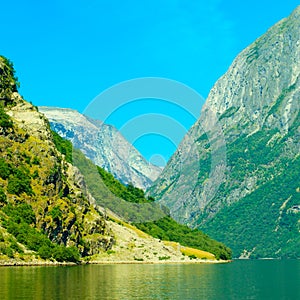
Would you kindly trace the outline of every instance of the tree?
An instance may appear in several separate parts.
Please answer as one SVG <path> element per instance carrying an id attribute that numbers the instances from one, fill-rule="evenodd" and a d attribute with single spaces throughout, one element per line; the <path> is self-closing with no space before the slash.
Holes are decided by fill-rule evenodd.
<path id="1" fill-rule="evenodd" d="M 6 204 L 7 202 L 7 197 L 3 189 L 0 187 L 0 207 L 2 204 Z"/>

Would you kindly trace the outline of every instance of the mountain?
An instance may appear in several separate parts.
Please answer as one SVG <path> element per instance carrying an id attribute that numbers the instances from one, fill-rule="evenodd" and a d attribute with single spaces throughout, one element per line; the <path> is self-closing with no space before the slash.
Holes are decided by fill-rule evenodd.
<path id="1" fill-rule="evenodd" d="M 78 263 L 87 261 L 92 262 L 138 262 L 142 261 L 155 262 L 163 261 L 184 262 L 209 260 L 211 262 L 223 261 L 231 257 L 230 249 L 199 231 L 192 230 L 175 222 L 170 217 L 166 217 L 161 225 L 148 223 L 143 225 L 146 232 L 140 230 L 135 226 L 125 221 L 130 214 L 137 217 L 143 212 L 152 219 L 157 212 L 161 217 L 167 215 L 152 200 L 144 198 L 144 191 L 131 185 L 123 185 L 103 169 L 94 165 L 79 149 L 74 149 L 70 141 L 64 139 L 50 129 L 49 122 L 37 108 L 23 99 L 17 92 L 18 85 L 12 63 L 0 55 L 0 227 L 0 265 L 25 265 L 64 262 Z M 168 228 L 162 226 L 168 223 Z M 141 206 L 130 206 L 136 204 Z"/>
<path id="2" fill-rule="evenodd" d="M 161 172 L 161 168 L 153 165 L 146 161 L 142 155 L 127 141 L 115 127 L 105 124 L 98 120 L 94 120 L 81 114 L 75 110 L 49 107 L 39 107 L 39 111 L 45 114 L 50 122 L 51 128 L 64 138 L 71 141 L 75 148 L 79 149 L 90 159 L 97 165 L 98 165 L 114 175 L 114 177 L 126 184 L 130 183 L 144 190 L 149 187 Z"/>
<path id="3" fill-rule="evenodd" d="M 83 177 L 78 170 L 71 165 L 57 149 L 47 119 L 32 105 L 24 100 L 17 92 L 17 80 L 14 74 L 12 63 L 0 55 L 0 201 L 0 259 L 16 259 L 22 261 L 35 260 L 35 256 L 46 259 L 77 262 L 82 258 L 111 249 L 115 239 L 103 216 L 95 205 L 89 202 L 89 194 L 84 185 Z"/>
<path id="4" fill-rule="evenodd" d="M 161 174 L 147 192 L 169 208 L 173 217 L 177 220 L 194 228 L 199 228 L 214 238 L 223 242 L 233 250 L 234 257 L 254 258 L 271 257 L 300 257 L 300 129 L 299 107 L 300 103 L 300 45 L 299 41 L 300 5 L 292 13 L 289 17 L 277 23 L 236 57 L 229 69 L 214 85 L 202 109 L 201 116 L 187 134 Z"/>
<path id="5" fill-rule="evenodd" d="M 118 209 L 122 206 L 121 199 L 125 200 L 124 202 L 126 209 L 124 214 L 133 216 L 138 213 L 140 216 L 143 212 L 143 206 L 145 211 L 143 216 L 143 220 L 138 219 L 138 222 L 132 222 L 137 228 L 150 235 L 161 240 L 176 242 L 182 245 L 200 249 L 213 254 L 218 259 L 227 260 L 231 258 L 231 250 L 223 244 L 214 240 L 199 230 L 193 230 L 183 225 L 177 223 L 174 219 L 170 217 L 167 211 L 162 211 L 160 207 L 155 203 L 153 199 L 146 198 L 143 190 L 134 187 L 130 185 L 125 186 L 119 182 L 109 173 L 97 166 L 97 170 L 100 175 L 103 182 L 108 189 L 117 197 L 119 197 L 117 205 L 113 203 L 112 210 L 117 213 L 116 205 Z M 154 218 L 154 214 L 160 212 L 159 218 Z M 151 217 L 146 220 L 147 215 Z M 133 211 L 130 211 L 131 204 Z M 102 188 L 97 187 L 97 191 Z M 96 183 L 92 182 L 93 186 Z"/>

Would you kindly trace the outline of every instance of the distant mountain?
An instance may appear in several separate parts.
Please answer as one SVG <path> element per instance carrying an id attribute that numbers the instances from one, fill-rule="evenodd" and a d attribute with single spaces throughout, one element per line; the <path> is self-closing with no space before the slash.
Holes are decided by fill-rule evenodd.
<path id="1" fill-rule="evenodd" d="M 116 178 L 125 184 L 131 184 L 144 190 L 149 187 L 162 171 L 160 167 L 155 166 L 146 161 L 142 155 L 127 141 L 115 127 L 105 124 L 98 120 L 94 120 L 81 114 L 75 110 L 49 107 L 39 107 L 39 111 L 45 114 L 50 122 L 51 128 L 61 136 L 71 141 L 75 148 L 79 149 L 90 159 L 96 164 L 112 174 Z"/>
<path id="2" fill-rule="evenodd" d="M 199 227 L 214 238 L 223 242 L 232 248 L 234 256 L 255 258 L 268 257 L 279 257 L 300 258 L 300 121 L 299 113 L 300 109 L 300 5 L 289 17 L 279 22 L 238 55 L 227 72 L 214 85 L 202 110 L 200 118 L 188 133 L 158 179 L 149 190 L 148 193 L 170 208 L 172 217 L 192 227 Z"/>

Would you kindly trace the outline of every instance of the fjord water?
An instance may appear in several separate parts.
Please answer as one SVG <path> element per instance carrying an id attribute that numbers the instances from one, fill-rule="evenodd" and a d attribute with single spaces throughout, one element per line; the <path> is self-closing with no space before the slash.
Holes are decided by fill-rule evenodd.
<path id="1" fill-rule="evenodd" d="M 219 299 L 300 299 L 300 260 L 245 260 L 243 261 L 235 261 L 229 264 L 185 264 L 148 265 L 144 264 L 112 265 L 91 265 L 67 267 L 0 267 L 0 299 L 105 299 Z"/>

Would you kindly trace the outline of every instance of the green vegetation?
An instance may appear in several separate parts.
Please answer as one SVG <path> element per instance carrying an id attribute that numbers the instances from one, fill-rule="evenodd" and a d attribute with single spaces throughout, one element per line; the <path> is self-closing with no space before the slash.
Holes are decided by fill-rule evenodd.
<path id="1" fill-rule="evenodd" d="M 0 158 L 0 177 L 5 180 L 8 179 L 8 184 L 7 189 L 8 193 L 13 194 L 19 195 L 23 193 L 25 193 L 28 195 L 33 195 L 33 193 L 31 185 L 31 178 L 29 170 L 24 166 L 16 168 L 11 164 L 7 162 L 2 158 Z"/>
<path id="2" fill-rule="evenodd" d="M 2 187 L 0 187 L 0 206 L 7 203 L 7 197 Z"/>
<path id="3" fill-rule="evenodd" d="M 24 128 L 18 125 L 19 120 L 13 121 L 6 112 L 14 105 L 23 110 L 26 106 L 24 100 L 16 94 L 18 83 L 12 63 L 4 57 L 0 57 L 0 199 L 0 249 L 1 259 L 13 258 L 30 261 L 36 257 L 53 260 L 77 262 L 82 258 L 108 249 L 112 246 L 113 237 L 107 228 L 103 217 L 95 207 L 90 204 L 73 177 L 69 177 L 69 172 L 71 168 L 67 162 L 72 162 L 72 146 L 70 142 L 64 140 L 54 133 L 52 140 L 47 140 L 50 128 L 48 123 L 41 124 L 42 128 L 37 129 L 32 125 L 30 132 L 38 131 L 38 136 L 27 132 L 26 127 L 30 125 L 30 115 Z M 37 111 L 28 107 L 28 115 L 32 114 L 32 120 L 37 116 Z M 63 155 L 59 155 L 54 149 L 55 145 Z M 42 115 L 39 120 L 43 120 Z"/>
<path id="4" fill-rule="evenodd" d="M 9 177 L 9 175 L 13 172 L 14 168 L 12 168 L 11 164 L 7 163 L 4 158 L 0 158 L 0 177 L 5 180 Z"/>
<path id="5" fill-rule="evenodd" d="M 231 259 L 231 250 L 224 245 L 210 238 L 199 230 L 195 229 L 193 230 L 186 226 L 178 223 L 168 215 L 163 215 L 165 216 L 155 221 L 143 223 L 133 223 L 137 228 L 151 235 L 162 240 L 178 242 L 183 245 L 203 250 L 214 254 L 217 259 Z M 125 195 L 125 201 L 139 203 L 146 203 L 152 200 L 150 200 L 145 198 L 144 192 L 142 190 L 135 188 L 131 185 L 125 186 L 119 182 L 110 174 L 98 167 L 98 171 L 104 183 L 105 183 L 112 193 L 121 198 Z"/>
<path id="6" fill-rule="evenodd" d="M 170 258 L 170 256 L 161 256 L 163 257 L 159 257 L 160 262 L 161 261 L 165 260 L 169 260 Z"/>
<path id="7" fill-rule="evenodd" d="M 10 118 L 5 112 L 3 107 L 0 101 L 0 126 L 4 132 L 5 134 L 11 128 L 13 128 L 13 123 Z"/>
<path id="8" fill-rule="evenodd" d="M 55 206 L 55 207 L 51 209 L 49 213 L 52 217 L 53 220 L 60 220 L 62 217 L 62 212 L 59 206 Z"/>
<path id="9" fill-rule="evenodd" d="M 227 198 L 231 191 L 240 187 L 242 182 L 250 177 L 255 178 L 255 190 L 229 206 L 225 205 L 213 218 L 204 223 L 205 214 L 198 221 L 202 229 L 211 236 L 223 242 L 231 247 L 234 257 L 241 255 L 245 250 L 251 254 L 250 258 L 276 257 L 285 258 L 299 258 L 299 247 L 300 243 L 299 228 L 299 213 L 291 211 L 292 206 L 300 204 L 300 196 L 299 189 L 300 183 L 299 170 L 300 160 L 299 156 L 294 156 L 285 151 L 286 144 L 282 142 L 283 138 L 277 130 L 271 130 L 263 129 L 250 136 L 241 136 L 234 142 L 227 145 L 228 166 L 231 170 L 229 179 L 221 186 L 217 196 L 213 201 L 217 202 Z"/>
<path id="10" fill-rule="evenodd" d="M 155 203 L 150 199 L 141 198 L 141 194 L 144 195 L 143 191 L 135 188 L 130 185 L 126 187 L 121 184 L 117 181 L 109 174 L 104 175 L 104 169 L 103 172 L 82 154 L 79 150 L 73 148 L 73 153 L 74 163 L 83 175 L 88 188 L 91 193 L 96 200 L 97 204 L 112 211 L 122 218 L 127 222 L 140 222 L 140 220 L 148 220 L 149 215 L 157 220 L 165 215 L 165 214 L 157 203 Z M 132 197 L 132 202 L 126 201 L 122 198 L 122 195 L 128 199 Z M 106 185 L 106 181 L 110 187 L 110 188 Z M 139 205 L 139 203 L 143 203 L 143 205 Z"/>
<path id="11" fill-rule="evenodd" d="M 48 237 L 34 227 L 36 220 L 35 214 L 31 206 L 26 203 L 21 203 L 16 205 L 8 204 L 2 208 L 2 212 L 6 215 L 1 215 L 2 226 L 15 238 L 18 243 L 25 245 L 28 249 L 36 252 L 43 259 L 53 259 L 60 262 L 66 261 L 73 262 L 78 262 L 80 258 L 78 250 L 74 247 L 66 247 L 62 245 L 58 245 L 50 241 Z M 9 247 L 3 248 L 0 251 L 10 257 L 14 257 L 14 253 L 21 253 L 24 251 L 15 243 L 11 242 Z"/>
<path id="12" fill-rule="evenodd" d="M 258 59 L 259 55 L 259 40 L 258 40 L 256 41 L 255 41 L 251 49 L 248 53 L 248 55 L 246 59 L 247 63 L 250 64 L 254 61 L 256 61 Z"/>
<path id="13" fill-rule="evenodd" d="M 263 173 L 264 177 L 269 172 L 267 167 L 268 162 L 272 161 L 274 157 L 279 157 L 282 151 L 283 144 L 279 143 L 273 146 L 271 152 L 268 143 L 273 136 L 280 132 L 275 129 L 273 130 L 269 130 L 259 131 L 252 135 L 248 137 L 242 135 L 233 143 L 227 145 L 227 154 L 228 162 L 231 167 L 231 176 L 235 179 L 241 181 L 249 172 L 253 172 L 257 170 L 257 172 Z"/>
<path id="14" fill-rule="evenodd" d="M 239 107 L 233 107 L 235 106 L 231 107 L 224 112 L 219 118 L 219 120 L 222 120 L 224 118 L 228 118 L 234 115 L 239 109 Z"/>
<path id="15" fill-rule="evenodd" d="M 201 231 L 197 229 L 192 229 L 184 225 L 179 224 L 175 220 L 168 216 L 156 221 L 144 223 L 139 223 L 135 224 L 136 227 L 145 232 L 153 236 L 162 240 L 171 241 L 177 242 L 184 246 L 190 247 L 203 250 L 207 252 L 213 253 L 217 259 L 222 259 L 226 260 L 231 258 L 231 250 L 223 244 L 216 241 L 210 238 Z"/>
<path id="16" fill-rule="evenodd" d="M 72 159 L 73 151 L 73 147 L 71 142 L 59 136 L 56 132 L 52 131 L 53 141 L 57 149 L 61 154 L 65 155 L 65 158 L 67 162 L 72 163 L 73 157 Z"/>
<path id="17" fill-rule="evenodd" d="M 7 189 L 8 193 L 12 194 L 21 195 L 22 193 L 26 193 L 28 195 L 33 195 L 33 191 L 31 185 L 31 179 L 30 174 L 28 169 L 24 168 L 20 168 L 14 170 L 13 174 L 9 176 Z"/>
<path id="18" fill-rule="evenodd" d="M 12 102 L 11 96 L 13 92 L 17 92 L 17 90 L 20 85 L 16 76 L 15 75 L 15 71 L 13 65 L 13 63 L 8 59 L 3 56 L 0 56 L 0 101 L 3 101 L 4 105 L 12 104 L 13 100 Z"/>
<path id="19" fill-rule="evenodd" d="M 141 258 L 134 257 L 134 260 L 137 261 L 145 261 L 143 260 L 145 259 Z"/>
<path id="20" fill-rule="evenodd" d="M 289 87 L 282 90 L 280 95 L 279 96 L 276 100 L 275 103 L 270 110 L 268 114 L 269 115 L 276 113 L 278 113 L 278 109 L 282 104 L 284 100 L 287 96 L 290 93 L 297 87 L 297 83 L 295 82 L 294 84 L 289 86 Z"/>
<path id="21" fill-rule="evenodd" d="M 101 177 L 105 184 L 113 194 L 125 200 L 125 201 L 137 203 L 146 203 L 153 202 L 153 199 L 150 198 L 148 199 L 145 198 L 144 190 L 134 187 L 131 183 L 126 186 L 122 184 L 117 180 L 113 177 L 113 175 L 107 172 L 103 169 L 99 167 L 97 167 L 97 169 Z"/>

